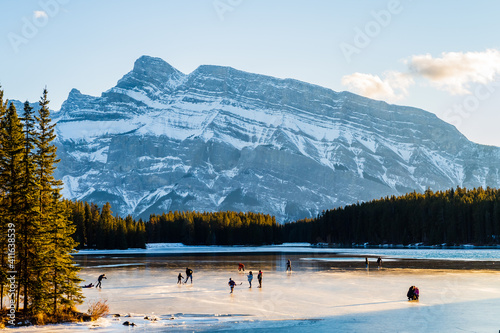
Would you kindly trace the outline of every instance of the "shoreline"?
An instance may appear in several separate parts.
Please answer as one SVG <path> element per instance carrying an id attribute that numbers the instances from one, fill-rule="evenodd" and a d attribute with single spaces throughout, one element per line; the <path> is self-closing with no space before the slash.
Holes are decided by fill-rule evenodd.
<path id="1" fill-rule="evenodd" d="M 167 262 L 177 258 L 188 261 L 196 261 L 200 258 L 217 257 L 236 262 L 256 261 L 257 257 L 261 260 L 289 258 L 293 261 L 293 271 L 301 271 L 307 266 L 313 265 L 315 271 L 332 270 L 357 270 L 366 271 L 365 258 L 369 259 L 369 272 L 379 271 L 376 261 L 378 257 L 382 257 L 382 266 L 380 271 L 398 269 L 443 270 L 449 270 L 472 271 L 477 270 L 500 271 L 500 261 L 496 260 L 450 259 L 404 258 L 385 255 L 371 254 L 324 253 L 310 252 L 256 252 L 234 253 L 223 252 L 199 253 L 148 253 L 136 254 L 132 253 L 84 254 L 75 257 L 76 262 L 86 269 L 113 267 L 140 266 L 154 266 L 161 265 L 161 262 Z M 102 260 L 112 260 L 113 263 L 105 266 L 102 265 Z M 141 263 L 133 263 L 135 258 L 140 259 Z"/>

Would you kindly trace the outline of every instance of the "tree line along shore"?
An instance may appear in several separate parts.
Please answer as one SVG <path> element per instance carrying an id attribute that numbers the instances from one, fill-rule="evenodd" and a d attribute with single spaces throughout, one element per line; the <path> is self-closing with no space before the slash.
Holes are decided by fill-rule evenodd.
<path id="1" fill-rule="evenodd" d="M 125 249 L 131 247 L 144 248 L 147 243 L 182 243 L 186 245 L 256 245 L 279 244 L 286 242 L 328 243 L 348 247 L 354 244 L 403 244 L 442 245 L 455 246 L 465 244 L 473 244 L 479 246 L 500 245 L 500 190 L 488 188 L 467 189 L 458 187 L 443 191 L 434 192 L 429 189 L 423 193 L 414 192 L 400 196 L 393 196 L 324 211 L 316 217 L 282 224 L 276 222 L 274 217 L 266 214 L 247 212 L 171 212 L 150 216 L 149 221 L 135 220 L 130 216 L 124 218 L 113 216 L 110 205 L 106 204 L 100 209 L 98 205 L 64 200 L 70 212 L 70 218 L 77 231 L 72 235 L 79 244 L 78 248 L 109 249 Z"/>

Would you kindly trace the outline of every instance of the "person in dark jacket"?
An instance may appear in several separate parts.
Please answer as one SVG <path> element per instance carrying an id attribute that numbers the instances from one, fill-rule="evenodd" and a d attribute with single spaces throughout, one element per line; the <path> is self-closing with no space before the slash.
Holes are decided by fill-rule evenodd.
<path id="1" fill-rule="evenodd" d="M 192 282 L 192 278 L 193 280 L 192 276 L 193 272 L 190 268 L 186 268 L 186 278 L 185 283 L 187 283 L 188 279 L 191 279 L 191 284 Z"/>
<path id="2" fill-rule="evenodd" d="M 412 286 L 410 286 L 409 291 L 408 289 L 407 296 L 408 300 L 412 300 L 414 295 L 414 287 Z"/>
<path id="3" fill-rule="evenodd" d="M 230 292 L 232 295 L 235 286 L 236 284 L 236 282 L 230 278 L 229 279 L 228 285 L 229 285 L 231 290 Z"/>
<path id="4" fill-rule="evenodd" d="M 98 282 L 95 287 L 97 288 L 97 287 L 101 288 L 101 283 L 102 279 L 107 279 L 105 275 L 106 274 L 103 274 L 99 276 L 97 282 L 98 280 Z"/>
<path id="5" fill-rule="evenodd" d="M 263 274 L 260 269 L 257 277 L 259 283 L 259 287 L 257 288 L 261 288 L 262 286 L 262 280 Z"/>

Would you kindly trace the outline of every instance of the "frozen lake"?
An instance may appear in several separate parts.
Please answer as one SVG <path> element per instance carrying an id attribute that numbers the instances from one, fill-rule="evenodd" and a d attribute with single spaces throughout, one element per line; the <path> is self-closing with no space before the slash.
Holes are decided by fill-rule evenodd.
<path id="1" fill-rule="evenodd" d="M 472 267 L 475 260 L 497 262 L 500 250 L 403 250 L 381 249 L 313 249 L 306 247 L 257 248 L 241 247 L 174 247 L 158 248 L 143 252 L 131 251 L 123 253 L 109 251 L 75 256 L 76 262 L 83 267 L 80 275 L 87 283 L 94 282 L 99 274 L 106 273 L 108 279 L 103 281 L 103 290 L 83 289 L 88 302 L 100 299 L 107 299 L 112 314 L 120 314 L 119 318 L 108 317 L 97 322 L 34 328 L 16 328 L 16 332 L 66 332 L 81 331 L 114 332 L 213 331 L 223 330 L 301 332 L 363 331 L 378 332 L 396 331 L 401 332 L 496 332 L 500 330 L 500 295 L 499 272 L 493 269 L 427 269 L 425 263 L 434 268 L 431 258 L 462 261 Z M 182 273 L 184 277 L 186 266 L 194 270 L 193 284 L 177 285 L 177 274 Z M 418 285 L 421 295 L 420 302 L 407 302 L 405 293 L 410 285 Z M 402 268 L 405 259 L 420 259 L 418 268 Z M 227 284 L 229 277 L 240 283 L 232 295 Z M 264 273 L 263 288 L 258 289 L 257 273 L 260 268 Z M 249 289 L 246 274 L 251 269 L 254 274 L 253 288 Z M 287 258 L 292 260 L 293 273 L 284 273 Z M 376 256 L 383 256 L 383 269 L 376 269 Z M 237 272 L 237 265 L 240 261 L 247 267 L 245 273 Z M 370 268 L 365 269 L 364 255 L 370 256 Z M 121 324 L 126 321 L 134 322 L 138 326 L 126 327 Z M 88 305 L 84 304 L 79 309 L 86 311 Z M 156 320 L 145 320 L 145 315 Z"/>

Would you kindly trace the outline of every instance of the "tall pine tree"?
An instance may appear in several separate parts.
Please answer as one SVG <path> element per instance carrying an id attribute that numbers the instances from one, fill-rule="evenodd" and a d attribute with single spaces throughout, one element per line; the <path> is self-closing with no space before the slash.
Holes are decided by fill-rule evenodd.
<path id="1" fill-rule="evenodd" d="M 18 252 L 21 245 L 18 239 L 19 235 L 17 233 L 22 222 L 22 194 L 23 172 L 22 166 L 23 148 L 23 141 L 22 126 L 16 110 L 15 106 L 11 103 L 5 114 L 2 124 L 2 147 L 3 153 L 0 160 L 0 181 L 3 185 L 4 195 L 2 202 L 3 206 L 4 218 L 2 222 L 5 223 L 2 231 L 6 231 L 6 227 L 11 226 L 11 229 L 16 230 L 15 237 L 15 259 L 8 258 L 15 262 L 10 261 L 9 264 L 14 264 L 16 269 L 22 274 L 22 268 L 18 264 L 19 253 Z M 19 306 L 20 284 L 18 284 L 16 310 L 18 310 Z"/>
<path id="2" fill-rule="evenodd" d="M 46 249 L 48 256 L 53 259 L 49 261 L 48 260 L 44 276 L 44 280 L 49 282 L 49 295 L 51 311 L 56 317 L 60 309 L 64 310 L 70 310 L 77 303 L 81 303 L 83 299 L 78 283 L 82 281 L 77 275 L 79 268 L 74 264 L 71 254 L 76 252 L 75 248 L 77 244 L 71 236 L 75 231 L 75 226 L 68 221 L 69 211 L 66 206 L 62 201 L 58 188 L 53 191 L 53 199 L 49 214 L 51 215 L 50 222 L 46 227 L 47 235 Z"/>
<path id="3" fill-rule="evenodd" d="M 48 105 L 47 91 L 45 88 L 39 104 L 38 116 L 35 117 L 38 127 L 35 143 L 36 151 L 36 162 L 39 191 L 39 199 L 40 229 L 44 235 L 37 268 L 38 281 L 42 286 L 43 293 L 37 293 L 33 304 L 37 312 L 50 313 L 57 317 L 59 310 L 67 310 L 82 301 L 82 295 L 77 285 L 80 280 L 77 276 L 78 268 L 74 265 L 71 255 L 77 244 L 70 238 L 75 229 L 70 222 L 67 213 L 61 200 L 60 191 L 62 184 L 61 180 L 56 180 L 53 175 L 58 161 L 56 154 L 57 149 L 53 142 L 56 137 L 55 132 L 55 126 L 52 122 Z"/>
<path id="4" fill-rule="evenodd" d="M 36 170 L 34 150 L 36 132 L 35 131 L 35 121 L 33 109 L 27 100 L 24 105 L 24 113 L 21 119 L 23 126 L 23 134 L 24 142 L 22 163 L 23 173 L 23 182 L 21 190 L 22 198 L 22 219 L 21 224 L 18 229 L 18 235 L 23 242 L 19 242 L 20 262 L 20 283 L 23 287 L 23 293 L 24 297 L 23 308 L 24 312 L 27 312 L 29 307 L 28 301 L 29 291 L 37 288 L 36 281 L 31 275 L 31 271 L 32 267 L 36 266 L 38 251 L 35 250 L 39 248 L 41 240 L 38 210 L 38 181 L 36 175 Z"/>
<path id="5" fill-rule="evenodd" d="M 3 163 L 5 156 L 4 143 L 6 139 L 6 123 L 7 103 L 3 100 L 4 93 L 0 86 L 0 309 L 3 308 L 3 303 L 4 287 L 7 283 L 7 255 L 6 257 L 7 249 L 7 239 L 6 200 L 6 184 L 2 181 L 5 177 L 5 168 Z"/>

